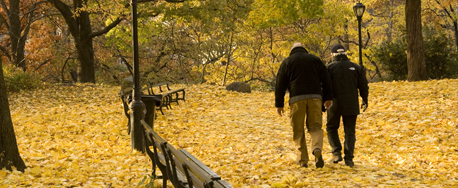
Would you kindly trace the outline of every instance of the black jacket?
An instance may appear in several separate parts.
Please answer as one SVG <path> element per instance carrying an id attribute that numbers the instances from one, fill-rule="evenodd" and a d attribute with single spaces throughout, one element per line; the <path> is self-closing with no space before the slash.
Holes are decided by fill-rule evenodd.
<path id="1" fill-rule="evenodd" d="M 346 55 L 339 55 L 333 57 L 333 62 L 328 65 L 328 70 L 332 83 L 334 97 L 332 106 L 328 112 L 331 113 L 338 113 L 342 115 L 358 115 L 360 112 L 359 108 L 358 89 L 362 100 L 367 102 L 368 98 L 368 82 L 361 67 L 356 64 L 351 62 Z"/>
<path id="2" fill-rule="evenodd" d="M 292 103 L 291 98 L 296 97 L 303 97 L 305 98 L 318 97 L 323 99 L 323 101 L 332 100 L 332 89 L 330 79 L 324 63 L 317 57 L 307 52 L 305 48 L 301 47 L 296 47 L 291 51 L 290 56 L 283 61 L 278 71 L 277 75 L 275 91 L 275 107 L 284 107 L 284 97 L 287 89 L 290 94 L 290 103 Z"/>

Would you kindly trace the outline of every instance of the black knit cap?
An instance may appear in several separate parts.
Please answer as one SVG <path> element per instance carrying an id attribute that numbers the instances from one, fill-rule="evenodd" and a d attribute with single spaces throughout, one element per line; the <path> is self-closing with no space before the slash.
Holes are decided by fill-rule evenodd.
<path id="1" fill-rule="evenodd" d="M 332 46 L 331 49 L 331 53 L 338 53 L 337 49 L 338 50 L 339 49 L 343 49 L 345 52 L 345 48 L 340 44 L 336 44 Z"/>

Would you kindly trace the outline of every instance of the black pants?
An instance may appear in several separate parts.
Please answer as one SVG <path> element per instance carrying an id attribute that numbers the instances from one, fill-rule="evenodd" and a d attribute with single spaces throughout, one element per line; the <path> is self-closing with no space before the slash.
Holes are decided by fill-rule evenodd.
<path id="1" fill-rule="evenodd" d="M 330 146 L 332 147 L 332 155 L 337 156 L 341 155 L 342 147 L 339 136 L 338 131 L 340 124 L 340 120 L 342 116 L 343 123 L 345 136 L 344 147 L 344 155 L 345 153 L 344 159 L 347 160 L 352 161 L 354 157 L 354 151 L 356 138 L 355 135 L 355 128 L 357 117 L 357 115 L 343 116 L 339 113 L 328 111 L 327 116 L 327 122 L 326 126 L 327 134 Z"/>

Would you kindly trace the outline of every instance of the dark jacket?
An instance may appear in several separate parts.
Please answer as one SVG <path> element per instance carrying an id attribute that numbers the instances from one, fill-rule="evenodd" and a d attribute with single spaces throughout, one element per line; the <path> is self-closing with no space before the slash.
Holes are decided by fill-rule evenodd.
<path id="1" fill-rule="evenodd" d="M 333 57 L 333 62 L 328 65 L 328 70 L 332 83 L 334 97 L 332 106 L 328 112 L 331 113 L 338 113 L 342 115 L 358 115 L 360 112 L 358 94 L 358 89 L 362 100 L 367 102 L 368 98 L 368 82 L 361 67 L 356 64 L 351 62 L 346 55 L 339 55 Z"/>
<path id="2" fill-rule="evenodd" d="M 330 79 L 324 63 L 317 57 L 307 52 L 305 48 L 301 47 L 296 47 L 291 51 L 290 56 L 283 61 L 278 71 L 277 75 L 275 91 L 275 107 L 284 107 L 284 97 L 287 89 L 290 94 L 290 103 L 296 102 L 298 100 L 308 98 L 320 98 L 324 101 L 328 100 L 332 100 L 332 89 Z"/>

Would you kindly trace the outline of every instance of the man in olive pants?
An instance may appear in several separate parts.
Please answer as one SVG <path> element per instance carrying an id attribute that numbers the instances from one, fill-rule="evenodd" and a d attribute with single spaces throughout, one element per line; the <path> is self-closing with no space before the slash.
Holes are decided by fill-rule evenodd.
<path id="1" fill-rule="evenodd" d="M 338 131 L 341 118 L 342 118 L 345 136 L 344 146 L 345 162 L 346 166 L 354 167 L 354 161 L 353 163 L 355 144 L 356 140 L 355 131 L 357 116 L 360 112 L 359 105 L 358 90 L 362 100 L 362 107 L 364 111 L 367 107 L 368 101 L 368 84 L 363 67 L 351 62 L 346 55 L 345 49 L 341 44 L 337 44 L 331 47 L 331 52 L 333 56 L 333 62 L 327 67 L 332 83 L 333 93 L 334 95 L 332 107 L 327 112 L 327 132 L 329 143 L 332 148 L 333 160 L 332 158 L 333 164 L 343 160 L 341 155 L 342 147 L 340 140 Z"/>
<path id="2" fill-rule="evenodd" d="M 325 108 L 329 108 L 332 104 L 332 93 L 331 82 L 325 64 L 317 57 L 308 53 L 301 43 L 294 43 L 291 49 L 290 56 L 283 61 L 278 71 L 277 75 L 275 93 L 275 105 L 280 116 L 284 113 L 284 97 L 287 89 L 289 91 L 291 112 L 290 116 L 293 129 L 293 139 L 298 151 L 297 160 L 301 167 L 306 167 L 309 160 L 307 146 L 305 138 L 305 132 L 304 123 L 312 139 L 312 150 L 315 157 L 315 163 L 316 167 L 321 168 L 325 165 L 321 154 L 323 145 L 322 112 L 323 100 Z"/>

